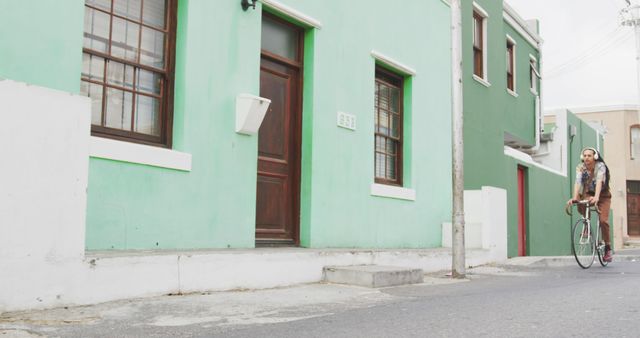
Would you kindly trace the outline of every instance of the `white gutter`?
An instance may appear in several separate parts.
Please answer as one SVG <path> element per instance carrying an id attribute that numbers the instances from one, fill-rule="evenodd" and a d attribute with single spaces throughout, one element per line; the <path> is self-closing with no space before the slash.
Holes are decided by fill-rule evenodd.
<path id="1" fill-rule="evenodd" d="M 503 2 L 503 18 L 526 39 L 530 43 L 536 48 L 543 43 L 543 39 L 535 32 L 531 29 L 527 23 L 519 15 L 514 9 L 505 2 Z"/>

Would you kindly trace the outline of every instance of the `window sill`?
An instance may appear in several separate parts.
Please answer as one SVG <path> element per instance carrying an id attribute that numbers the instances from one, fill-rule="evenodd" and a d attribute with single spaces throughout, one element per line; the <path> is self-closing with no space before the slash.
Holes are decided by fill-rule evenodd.
<path id="1" fill-rule="evenodd" d="M 407 188 L 393 186 L 382 184 L 373 183 L 371 186 L 371 195 L 374 196 L 385 197 L 406 200 L 415 201 L 415 190 Z"/>
<path id="2" fill-rule="evenodd" d="M 488 81 L 474 74 L 473 75 L 473 79 L 485 86 L 488 87 L 492 86 L 491 85 Z"/>
<path id="3" fill-rule="evenodd" d="M 147 165 L 164 168 L 186 171 L 191 171 L 191 163 L 192 159 L 191 154 L 180 152 L 173 150 L 133 143 L 92 136 L 90 140 L 89 151 L 90 157 Z"/>
<path id="4" fill-rule="evenodd" d="M 511 95 L 517 98 L 518 97 L 520 96 L 515 92 L 509 89 L 507 89 L 507 92 Z"/>

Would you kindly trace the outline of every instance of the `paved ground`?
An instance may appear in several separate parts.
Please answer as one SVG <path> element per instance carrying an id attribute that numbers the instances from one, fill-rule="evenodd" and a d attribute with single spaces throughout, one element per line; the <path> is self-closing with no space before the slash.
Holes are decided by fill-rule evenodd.
<path id="1" fill-rule="evenodd" d="M 551 258 L 536 262 L 534 258 L 512 260 L 509 265 L 477 267 L 468 271 L 468 279 L 454 281 L 440 273 L 428 275 L 424 284 L 378 289 L 326 284 L 314 284 L 271 290 L 246 290 L 122 301 L 82 307 L 0 314 L 0 338 L 13 337 L 250 337 L 262 336 L 277 337 L 337 337 L 484 336 L 488 337 L 519 336 L 555 337 L 560 336 L 597 336 L 636 337 L 640 335 L 640 294 L 636 291 L 640 283 L 640 249 L 619 252 L 614 263 L 604 269 L 597 264 L 589 270 L 579 269 L 571 257 Z"/>

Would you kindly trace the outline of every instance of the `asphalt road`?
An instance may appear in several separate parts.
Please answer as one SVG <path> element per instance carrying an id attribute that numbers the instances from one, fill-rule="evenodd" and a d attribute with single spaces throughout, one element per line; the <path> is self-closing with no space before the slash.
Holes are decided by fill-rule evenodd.
<path id="1" fill-rule="evenodd" d="M 419 285 L 376 289 L 324 284 L 317 284 L 270 290 L 229 292 L 114 302 L 94 306 L 7 314 L 0 315 L 0 337 L 322 337 L 594 337 L 599 336 L 622 337 L 640 337 L 640 261 L 627 260 L 613 263 L 604 269 L 596 263 L 590 270 L 582 270 L 574 264 L 561 267 L 489 266 L 469 270 L 468 280 L 454 282 L 439 274 L 432 275 Z"/>

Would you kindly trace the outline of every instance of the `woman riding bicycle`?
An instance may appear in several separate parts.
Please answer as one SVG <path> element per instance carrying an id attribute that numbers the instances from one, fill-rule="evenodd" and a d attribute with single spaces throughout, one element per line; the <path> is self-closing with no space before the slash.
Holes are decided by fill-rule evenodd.
<path id="1" fill-rule="evenodd" d="M 608 168 L 596 149 L 589 147 L 585 147 L 581 153 L 581 158 L 582 162 L 576 167 L 576 178 L 573 191 L 573 197 L 566 203 L 569 205 L 576 201 L 583 199 L 588 199 L 591 204 L 597 205 L 600 211 L 599 218 L 600 225 L 602 229 L 602 236 L 605 243 L 605 253 L 603 260 L 610 263 L 612 259 L 610 236 L 610 226 L 608 222 L 611 202 L 611 195 L 609 187 L 609 182 L 610 174 Z"/>

